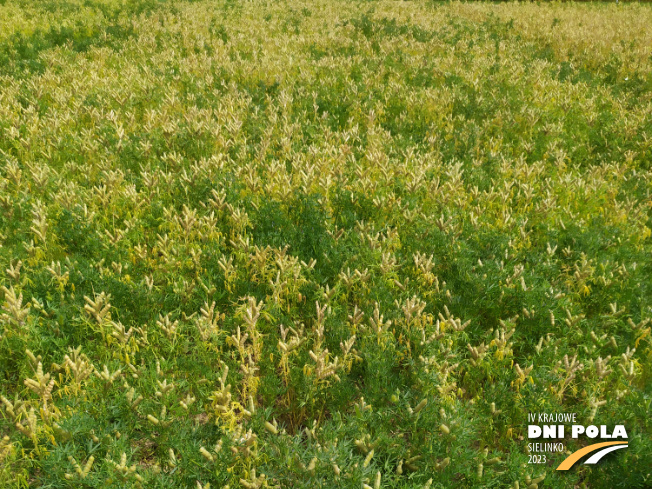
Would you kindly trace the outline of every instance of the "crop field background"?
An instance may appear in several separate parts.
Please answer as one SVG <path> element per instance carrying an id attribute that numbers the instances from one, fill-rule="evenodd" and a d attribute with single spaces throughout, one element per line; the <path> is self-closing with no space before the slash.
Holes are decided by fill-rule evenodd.
<path id="1" fill-rule="evenodd" d="M 315 1 L 0 0 L 0 488 L 145 488 L 640 488 L 652 486 L 652 199 L 652 7 L 640 4 L 363 2 Z M 626 425 L 629 447 L 596 464 L 555 472 L 565 453 L 549 455 L 546 464 L 528 464 L 528 412 L 574 412 L 582 424 Z M 568 454 L 588 442 L 566 438 Z"/>

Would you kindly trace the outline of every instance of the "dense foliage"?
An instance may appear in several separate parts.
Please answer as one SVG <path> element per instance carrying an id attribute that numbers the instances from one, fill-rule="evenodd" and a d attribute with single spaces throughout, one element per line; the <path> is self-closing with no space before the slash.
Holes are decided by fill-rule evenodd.
<path id="1" fill-rule="evenodd" d="M 652 9 L 639 5 L 298 1 L 0 0 L 0 404 L 0 487 L 223 488 L 650 487 L 652 451 L 651 411 L 652 225 Z M 563 474 L 554 470 L 566 454 L 552 455 L 545 465 L 528 465 L 527 412 L 575 412 L 581 422 L 627 426 L 630 446 L 594 466 L 580 465 Z M 587 442 L 566 439 L 568 453 Z"/>

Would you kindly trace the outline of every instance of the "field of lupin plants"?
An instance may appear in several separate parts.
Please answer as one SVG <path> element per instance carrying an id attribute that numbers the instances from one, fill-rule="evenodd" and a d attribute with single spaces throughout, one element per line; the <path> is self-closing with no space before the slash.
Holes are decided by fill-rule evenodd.
<path id="1" fill-rule="evenodd" d="M 652 6 L 632 3 L 473 3 L 412 1 L 0 0 L 0 486 L 4 488 L 526 488 L 643 488 L 652 486 Z M 548 454 L 545 463 L 530 463 L 527 413 L 575 413 L 583 425 L 625 425 L 630 445 L 593 466 L 580 464 L 565 472 L 554 470 L 566 456 L 592 440 L 565 438 L 564 453 Z"/>

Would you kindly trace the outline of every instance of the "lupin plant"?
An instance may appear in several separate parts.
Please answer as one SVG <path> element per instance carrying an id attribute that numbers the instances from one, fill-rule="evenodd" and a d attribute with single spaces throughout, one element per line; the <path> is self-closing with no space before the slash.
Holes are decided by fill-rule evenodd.
<path id="1" fill-rule="evenodd" d="M 401 2 L 274 2 L 107 0 L 0 0 L 0 487 L 304 488 L 581 487 L 649 487 L 652 284 L 650 89 L 652 9 L 642 4 Z M 595 464 L 580 464 L 563 473 L 554 467 L 584 442 L 566 437 L 564 449 L 539 466 L 528 464 L 527 413 L 576 413 L 579 423 L 627 426 L 629 447 Z"/>

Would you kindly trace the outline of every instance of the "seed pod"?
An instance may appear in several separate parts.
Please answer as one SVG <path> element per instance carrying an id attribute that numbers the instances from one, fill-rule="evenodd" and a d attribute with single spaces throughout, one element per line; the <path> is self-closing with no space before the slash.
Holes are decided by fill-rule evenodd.
<path id="1" fill-rule="evenodd" d="M 88 460 L 87 463 L 82 471 L 81 475 L 83 479 L 87 476 L 94 462 L 94 456 L 91 455 Z"/>
<path id="2" fill-rule="evenodd" d="M 436 464 L 436 468 L 439 469 L 443 470 L 447 467 L 450 462 L 450 458 L 448 457 L 447 457 L 441 462 Z"/>
<path id="3" fill-rule="evenodd" d="M 140 395 L 134 401 L 131 405 L 131 408 L 135 410 L 138 405 L 143 401 L 143 397 L 144 396 Z"/>
<path id="4" fill-rule="evenodd" d="M 366 457 L 364 462 L 363 465 L 364 468 L 368 467 L 374 454 L 374 450 L 372 449 L 368 454 Z"/>
<path id="5" fill-rule="evenodd" d="M 177 465 L 177 461 L 176 457 L 172 448 L 170 448 L 169 451 L 169 459 L 170 465 L 174 467 Z"/>
<path id="6" fill-rule="evenodd" d="M 315 469 L 317 461 L 317 459 L 315 456 L 310 462 L 307 468 L 307 469 L 309 472 L 313 472 Z"/>
<path id="7" fill-rule="evenodd" d="M 537 484 L 544 480 L 546 476 L 545 472 L 544 474 L 532 480 L 532 484 Z"/>
<path id="8" fill-rule="evenodd" d="M 406 463 L 411 463 L 416 461 L 422 458 L 422 456 L 420 455 L 416 455 L 411 457 L 406 460 Z"/>
<path id="9" fill-rule="evenodd" d="M 267 421 L 266 421 L 264 425 L 267 430 L 268 431 L 273 434 L 278 434 L 278 430 L 274 425 Z"/>
<path id="10" fill-rule="evenodd" d="M 253 398 L 254 397 L 250 395 L 249 398 L 249 411 L 253 414 L 254 414 L 256 410 Z"/>
<path id="11" fill-rule="evenodd" d="M 447 435 L 450 434 L 450 429 L 447 425 L 442 423 L 440 426 L 440 430 L 445 434 Z"/>
<path id="12" fill-rule="evenodd" d="M 414 408 L 413 413 L 415 414 L 422 410 L 427 404 L 427 399 L 424 399 Z"/>
<path id="13" fill-rule="evenodd" d="M 147 419 L 152 423 L 156 425 L 157 425 L 160 423 L 158 419 L 152 415 L 150 414 L 151 415 L 147 415 Z"/>
<path id="14" fill-rule="evenodd" d="M 200 451 L 201 455 L 209 461 L 212 462 L 214 462 L 214 457 L 203 447 L 201 447 L 199 451 Z"/>
<path id="15" fill-rule="evenodd" d="M 354 443 L 358 449 L 364 453 L 367 453 L 368 449 L 367 451 L 364 441 L 360 440 L 355 440 Z"/>
<path id="16" fill-rule="evenodd" d="M 483 474 L 483 470 L 484 468 L 483 463 L 479 463 L 477 469 L 477 476 L 478 478 L 482 478 Z"/>
<path id="17" fill-rule="evenodd" d="M 335 474 L 337 476 L 339 476 L 341 472 L 340 469 L 337 464 L 334 463 L 332 466 Z"/>

